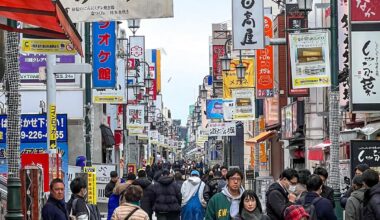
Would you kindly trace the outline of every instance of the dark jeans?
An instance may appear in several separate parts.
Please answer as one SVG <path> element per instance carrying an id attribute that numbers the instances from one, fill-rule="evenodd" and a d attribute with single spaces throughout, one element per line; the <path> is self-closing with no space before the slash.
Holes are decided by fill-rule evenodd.
<path id="1" fill-rule="evenodd" d="M 178 212 L 171 212 L 167 213 L 156 213 L 157 220 L 180 220 L 180 213 Z"/>

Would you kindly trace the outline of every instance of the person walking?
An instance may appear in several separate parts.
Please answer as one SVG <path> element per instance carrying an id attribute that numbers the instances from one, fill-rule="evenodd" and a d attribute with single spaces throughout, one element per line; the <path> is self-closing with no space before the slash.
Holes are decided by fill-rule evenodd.
<path id="1" fill-rule="evenodd" d="M 284 210 L 289 206 L 295 203 L 296 195 L 287 191 L 295 191 L 291 188 L 295 188 L 298 182 L 298 174 L 296 170 L 292 169 L 285 169 L 281 174 L 278 181 L 270 185 L 266 194 L 266 208 L 268 216 L 273 220 L 284 220 L 283 214 Z"/>
<path id="2" fill-rule="evenodd" d="M 149 186 L 153 185 L 152 184 L 150 180 L 148 179 L 147 174 L 145 171 L 146 170 L 139 170 L 137 176 L 139 177 L 131 184 L 140 186 L 143 190 L 143 193 L 140 202 L 140 206 L 148 215 L 150 220 L 151 218 L 152 220 L 153 209 L 152 211 L 151 203 L 150 199 L 152 196 L 153 191 L 152 190 Z"/>
<path id="3" fill-rule="evenodd" d="M 48 199 L 45 205 L 43 206 L 42 211 L 42 219 L 45 220 L 67 220 L 69 219 L 69 215 L 67 211 L 66 206 L 64 199 L 64 195 L 65 195 L 64 191 L 65 187 L 63 180 L 56 178 L 51 181 L 50 186 L 50 194 Z"/>
<path id="4" fill-rule="evenodd" d="M 358 220 L 362 219 L 363 204 L 364 198 L 364 194 L 366 190 L 363 184 L 363 180 L 361 176 L 355 176 L 353 179 L 352 183 L 353 191 L 347 201 L 346 205 L 345 216 L 345 220 Z"/>
<path id="5" fill-rule="evenodd" d="M 225 182 L 222 178 L 221 176 L 221 172 L 219 171 L 214 171 L 214 175 L 212 179 L 206 183 L 208 187 L 208 189 L 205 193 L 208 194 L 203 197 L 210 199 L 211 199 L 213 195 L 214 195 L 222 190 L 226 183 Z M 207 199 L 206 201 L 208 202 Z"/>
<path id="6" fill-rule="evenodd" d="M 184 182 L 181 188 L 182 200 L 181 219 L 203 220 L 205 213 L 205 208 L 207 204 L 203 192 L 205 191 L 206 185 L 200 178 L 200 174 L 197 170 L 193 170 L 189 179 Z"/>
<path id="7" fill-rule="evenodd" d="M 179 189 L 181 189 L 182 186 L 184 182 L 182 175 L 182 173 L 178 171 L 176 171 L 174 175 L 174 178 L 175 182 Z"/>
<path id="8" fill-rule="evenodd" d="M 345 209 L 346 203 L 352 192 L 354 191 L 352 185 L 343 195 L 340 200 L 341 207 L 344 209 Z M 370 168 L 369 167 L 367 164 L 359 164 L 354 168 L 355 176 L 361 176 L 363 172 Z"/>
<path id="9" fill-rule="evenodd" d="M 78 219 L 89 219 L 90 215 L 90 213 L 89 208 L 88 208 L 84 197 L 87 193 L 87 185 L 86 181 L 82 178 L 78 177 L 71 181 L 70 185 L 70 189 L 72 193 L 71 197 L 67 204 L 67 209 L 70 214 L 70 216 L 74 216 Z"/>
<path id="10" fill-rule="evenodd" d="M 366 188 L 368 188 L 364 195 L 363 212 L 363 218 L 361 219 L 370 220 L 379 220 L 380 218 L 380 191 L 379 174 L 377 171 L 370 169 L 367 170 L 362 173 L 363 182 Z"/>
<path id="11" fill-rule="evenodd" d="M 256 193 L 252 190 L 246 190 L 242 195 L 240 202 L 239 209 L 239 219 L 242 220 L 271 220 L 268 216 L 264 214 L 262 208 L 261 203 Z"/>
<path id="12" fill-rule="evenodd" d="M 171 173 L 167 169 L 163 169 L 160 176 L 155 183 L 151 186 L 153 189 L 152 198 L 150 199 L 153 210 L 156 214 L 157 220 L 180 220 L 181 202 L 181 194 L 180 190 L 175 183 L 173 177 L 168 175 Z"/>
<path id="13" fill-rule="evenodd" d="M 227 180 L 227 185 L 223 188 L 221 192 L 214 195 L 209 201 L 207 206 L 205 220 L 234 220 L 239 218 L 239 210 L 240 200 L 244 190 L 242 186 L 243 177 L 243 173 L 238 169 L 232 169 L 228 171 L 226 176 Z"/>
<path id="14" fill-rule="evenodd" d="M 105 197 L 109 198 L 112 194 L 113 190 L 114 189 L 117 182 L 118 181 L 119 181 L 118 173 L 115 171 L 111 171 L 110 174 L 111 179 L 109 183 L 108 182 L 105 188 Z"/>
<path id="15" fill-rule="evenodd" d="M 141 199 L 143 194 L 143 190 L 140 186 L 136 185 L 130 185 L 130 186 L 126 188 L 124 193 L 123 194 L 124 199 L 125 197 L 125 202 L 123 202 L 120 206 L 115 209 L 112 215 L 111 220 L 149 220 L 149 216 L 148 215 L 143 209 L 139 207 L 139 202 Z"/>
<path id="16" fill-rule="evenodd" d="M 135 174 L 133 173 L 128 173 L 126 176 L 126 181 L 123 179 L 119 179 L 121 180 L 117 182 L 112 194 L 109 199 L 108 202 L 108 211 L 107 220 L 110 220 L 112 216 L 113 212 L 120 204 L 122 197 L 121 195 L 123 194 L 122 192 L 130 185 L 131 185 L 136 178 Z"/>
<path id="17" fill-rule="evenodd" d="M 331 202 L 333 207 L 335 208 L 334 195 L 334 190 L 330 187 L 326 185 L 326 182 L 328 177 L 328 173 L 326 169 L 322 167 L 318 167 L 314 169 L 314 174 L 319 175 L 323 182 L 322 191 L 321 196 L 327 199 Z"/>

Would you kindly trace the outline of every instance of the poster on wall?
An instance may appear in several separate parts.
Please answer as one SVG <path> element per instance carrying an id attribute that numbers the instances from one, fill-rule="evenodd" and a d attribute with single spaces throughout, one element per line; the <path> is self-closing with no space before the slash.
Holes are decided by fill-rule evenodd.
<path id="1" fill-rule="evenodd" d="M 234 89 L 233 92 L 234 107 L 233 120 L 254 120 L 255 116 L 255 96 L 254 89 L 250 88 L 245 88 L 247 89 Z"/>
<path id="2" fill-rule="evenodd" d="M 330 74 L 330 58 L 329 37 L 327 32 L 321 32 L 317 33 L 295 33 L 289 34 L 289 38 L 290 56 L 291 64 L 292 82 L 293 88 L 304 88 L 323 87 L 327 87 L 331 85 Z"/>
<path id="3" fill-rule="evenodd" d="M 380 141 L 378 140 L 351 140 L 350 149 L 351 172 L 351 176 L 354 176 L 354 168 L 359 164 L 367 164 L 370 168 L 379 172 L 380 172 Z"/>
<path id="4" fill-rule="evenodd" d="M 379 63 L 380 53 L 380 31 L 351 31 L 351 41 L 356 43 L 351 44 L 351 54 L 352 58 L 351 67 L 351 107 L 352 111 L 380 111 L 380 67 Z"/>

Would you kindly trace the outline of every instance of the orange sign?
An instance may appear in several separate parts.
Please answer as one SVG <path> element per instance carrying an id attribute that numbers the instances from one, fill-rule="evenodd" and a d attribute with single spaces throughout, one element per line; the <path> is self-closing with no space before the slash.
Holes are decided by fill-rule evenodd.
<path id="1" fill-rule="evenodd" d="M 265 49 L 257 50 L 256 51 L 257 69 L 256 90 L 256 94 L 257 98 L 273 97 L 274 93 L 274 84 L 273 61 L 273 46 L 266 46 Z M 271 38 L 273 37 L 273 23 L 271 18 L 267 16 L 264 16 L 264 24 L 265 24 L 264 28 L 265 36 Z"/>

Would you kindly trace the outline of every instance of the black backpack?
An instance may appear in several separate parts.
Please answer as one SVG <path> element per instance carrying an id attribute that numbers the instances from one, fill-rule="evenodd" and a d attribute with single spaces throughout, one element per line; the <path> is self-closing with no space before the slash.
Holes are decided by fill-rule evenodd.
<path id="1" fill-rule="evenodd" d="M 302 205 L 305 210 L 309 215 L 309 219 L 307 220 L 318 220 L 317 214 L 316 211 L 315 204 L 321 200 L 323 198 L 319 197 L 317 198 L 316 198 L 310 203 L 305 203 L 305 200 L 302 201 Z"/>

